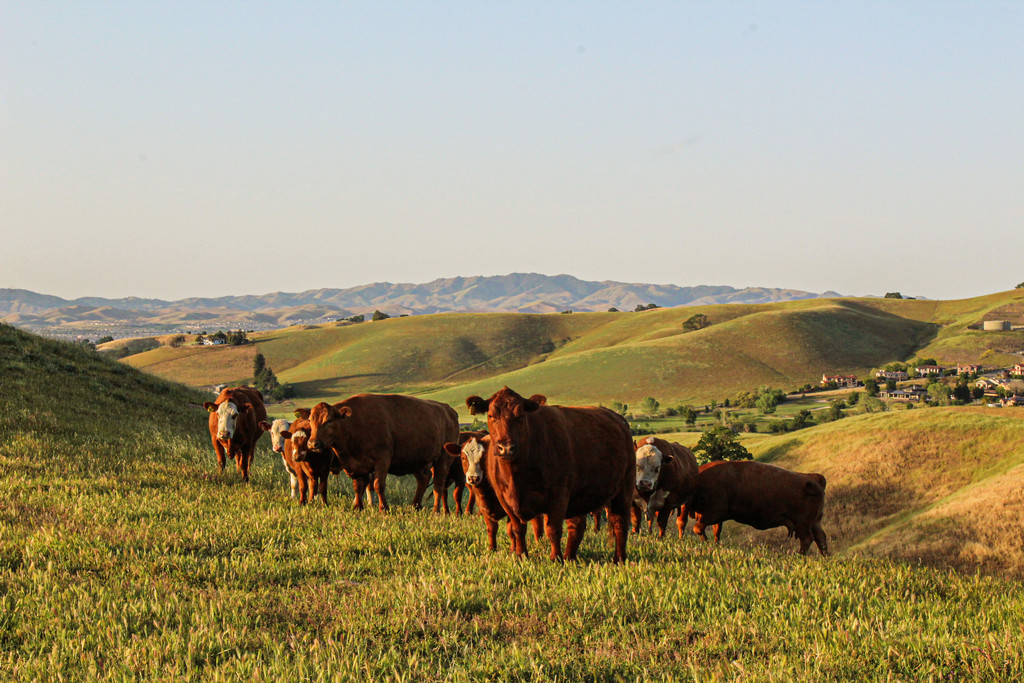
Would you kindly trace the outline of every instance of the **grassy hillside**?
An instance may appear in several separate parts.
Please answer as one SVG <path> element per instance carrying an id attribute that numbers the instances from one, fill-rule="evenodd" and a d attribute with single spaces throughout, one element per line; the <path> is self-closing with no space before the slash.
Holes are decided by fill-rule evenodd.
<path id="1" fill-rule="evenodd" d="M 198 395 L 80 349 L 0 326 L 0 469 L 4 490 L 0 500 L 0 678 L 7 680 L 87 679 L 292 680 L 638 680 L 661 679 L 827 680 L 859 678 L 1015 680 L 1024 676 L 1024 631 L 1011 627 L 1024 609 L 1024 589 L 1019 582 L 910 567 L 902 563 L 842 556 L 827 561 L 758 549 L 632 537 L 628 565 L 612 566 L 606 534 L 587 534 L 578 566 L 552 566 L 532 540 L 530 560 L 517 563 L 505 550 L 489 555 L 480 518 L 445 518 L 411 510 L 400 492 L 394 514 L 354 513 L 342 504 L 301 508 L 287 499 L 285 477 L 264 445 L 258 452 L 251 485 L 242 485 L 234 472 L 216 475 Z M 947 427 L 949 439 L 961 431 L 971 445 L 944 448 L 959 455 L 981 448 L 999 451 L 993 432 L 1016 436 L 997 416 L 982 411 L 958 428 L 960 414 L 913 410 L 914 431 Z M 900 425 L 849 419 L 792 436 L 808 443 L 807 460 L 831 446 L 844 459 L 848 427 L 855 462 L 871 451 L 870 432 Z M 804 446 L 759 440 L 781 463 Z M 830 494 L 839 510 L 841 477 L 830 471 Z M 967 466 L 946 469 L 957 486 Z M 988 468 L 994 475 L 1011 466 L 1010 457 Z M 332 496 L 349 488 L 332 478 Z M 913 479 L 936 467 L 932 456 Z"/>
<path id="2" fill-rule="evenodd" d="M 957 569 L 1024 578 L 1024 533 L 1020 523 L 1024 516 L 1024 410 L 952 407 L 910 410 L 862 415 L 783 435 L 749 435 L 744 444 L 756 458 L 793 470 L 824 473 L 828 481 L 826 510 L 823 526 L 834 549 L 844 554 L 892 558 Z M 760 532 L 731 523 L 723 535 L 723 542 L 749 548 L 766 544 L 787 550 L 794 546 L 783 530 Z M 684 433 L 667 437 L 692 446 L 700 435 Z"/>

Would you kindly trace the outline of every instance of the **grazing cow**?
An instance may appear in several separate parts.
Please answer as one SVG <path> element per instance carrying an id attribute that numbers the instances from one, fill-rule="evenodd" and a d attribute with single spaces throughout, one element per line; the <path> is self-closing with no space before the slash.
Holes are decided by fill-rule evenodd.
<path id="1" fill-rule="evenodd" d="M 537 397 L 526 399 L 505 386 L 488 400 L 473 395 L 465 401 L 473 414 L 487 413 L 489 438 L 486 461 L 486 476 L 511 523 L 517 556 L 526 557 L 525 523 L 545 514 L 545 532 L 551 544 L 551 560 L 574 560 L 586 527 L 586 515 L 605 506 L 615 543 L 614 562 L 625 562 L 628 529 L 626 519 L 633 495 L 636 464 L 628 425 L 622 417 L 607 408 L 549 406 Z M 564 556 L 561 547 L 563 521 L 569 529 Z"/>
<path id="2" fill-rule="evenodd" d="M 309 414 L 311 432 L 308 443 L 309 449 L 322 451 L 333 450 L 338 457 L 342 468 L 353 478 L 356 497 L 354 508 L 362 509 L 362 492 L 371 481 L 378 496 L 380 511 L 387 511 L 389 506 L 385 494 L 387 474 L 416 476 L 417 486 L 413 504 L 418 509 L 429 480 L 433 477 L 435 512 L 443 504 L 446 514 L 448 510 L 446 487 L 451 458 L 444 451 L 444 444 L 458 440 L 458 421 L 456 412 L 449 406 L 438 402 L 394 394 L 361 394 L 332 405 L 321 403 L 316 405 Z"/>
<path id="3" fill-rule="evenodd" d="M 203 404 L 210 414 L 208 424 L 220 471 L 223 472 L 227 456 L 235 459 L 238 471 L 242 473 L 243 481 L 249 482 L 249 471 L 257 441 L 262 435 L 263 431 L 258 425 L 267 418 L 262 395 L 258 390 L 245 386 L 223 389 L 214 402 L 207 402 Z"/>
<path id="4" fill-rule="evenodd" d="M 290 497 L 294 499 L 298 494 L 298 470 L 285 454 L 285 445 L 290 440 L 282 437 L 282 433 L 289 430 L 290 425 L 290 421 L 283 419 L 275 419 L 273 423 L 268 423 L 262 420 L 258 425 L 263 431 L 267 431 L 271 434 L 272 447 L 275 452 L 281 455 L 283 464 L 290 478 Z"/>
<path id="5" fill-rule="evenodd" d="M 822 555 L 828 555 L 827 538 L 821 526 L 825 496 L 826 480 L 821 474 L 792 472 L 775 466 L 754 461 L 716 461 L 700 466 L 693 500 L 687 506 L 687 513 L 695 518 L 693 532 L 707 539 L 704 531 L 707 526 L 719 525 L 728 520 L 734 520 L 761 530 L 785 526 L 791 535 L 800 539 L 800 554 L 807 554 L 813 540 Z M 720 526 L 714 534 L 717 542 L 720 532 Z"/>
<path id="6" fill-rule="evenodd" d="M 681 508 L 693 498 L 698 470 L 696 459 L 691 450 L 679 444 L 654 437 L 647 437 L 636 444 L 636 492 L 646 505 L 649 517 L 656 514 L 659 530 L 659 538 L 663 538 L 672 510 L 680 510 L 676 524 L 681 539 L 686 523 L 686 517 Z M 638 531 L 640 522 L 637 506 L 633 506 L 632 511 L 634 533 Z"/>

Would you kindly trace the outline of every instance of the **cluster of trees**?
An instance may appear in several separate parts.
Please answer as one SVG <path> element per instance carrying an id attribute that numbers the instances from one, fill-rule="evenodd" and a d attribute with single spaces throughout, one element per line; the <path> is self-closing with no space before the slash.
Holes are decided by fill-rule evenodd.
<path id="1" fill-rule="evenodd" d="M 266 364 L 265 356 L 258 352 L 254 358 L 253 369 L 253 385 L 266 397 L 278 402 L 294 396 L 294 388 L 289 384 L 280 382 L 272 370 Z"/>
<path id="2" fill-rule="evenodd" d="M 722 426 L 716 426 L 702 434 L 696 446 L 692 449 L 700 465 L 714 461 L 752 460 L 752 456 L 746 448 L 738 443 L 736 434 L 729 428 Z"/>
<path id="3" fill-rule="evenodd" d="M 710 322 L 705 314 L 695 314 L 683 322 L 682 326 L 685 332 L 690 332 L 699 330 L 710 326 Z"/>

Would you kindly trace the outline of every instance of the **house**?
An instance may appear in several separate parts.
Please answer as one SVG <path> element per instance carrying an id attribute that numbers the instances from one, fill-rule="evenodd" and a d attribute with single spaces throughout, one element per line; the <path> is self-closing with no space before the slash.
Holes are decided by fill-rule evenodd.
<path id="1" fill-rule="evenodd" d="M 923 387 L 917 386 L 912 386 L 905 389 L 889 391 L 879 391 L 879 398 L 886 398 L 894 400 L 899 400 L 911 402 L 922 402 L 927 396 L 927 392 Z"/>
<path id="2" fill-rule="evenodd" d="M 1014 364 L 1011 374 L 1018 375 L 1024 375 L 1024 364 L 1019 363 L 1015 365 Z"/>
<path id="3" fill-rule="evenodd" d="M 1001 405 L 1005 407 L 1015 407 L 1024 406 L 1024 396 L 1015 395 L 1013 396 L 1006 397 L 1001 400 Z"/>
<path id="4" fill-rule="evenodd" d="M 903 371 L 892 371 L 880 370 L 875 374 L 875 378 L 885 381 L 891 379 L 898 381 L 907 381 L 909 377 L 908 373 Z"/>
<path id="5" fill-rule="evenodd" d="M 927 375 L 941 375 L 945 369 L 943 367 L 935 365 L 924 365 L 916 367 L 917 373 L 922 376 Z"/>
<path id="6" fill-rule="evenodd" d="M 835 382 L 840 387 L 854 388 L 860 385 L 860 383 L 856 376 L 832 375 L 823 374 L 820 384 L 823 387 L 827 386 L 830 382 Z"/>
<path id="7" fill-rule="evenodd" d="M 974 364 L 957 364 L 957 375 L 966 374 L 980 374 L 982 371 L 982 366 Z"/>
<path id="8" fill-rule="evenodd" d="M 209 345 L 207 346 L 218 345 L 222 345 L 226 343 L 225 339 L 213 338 L 208 337 L 203 340 L 203 345 Z"/>

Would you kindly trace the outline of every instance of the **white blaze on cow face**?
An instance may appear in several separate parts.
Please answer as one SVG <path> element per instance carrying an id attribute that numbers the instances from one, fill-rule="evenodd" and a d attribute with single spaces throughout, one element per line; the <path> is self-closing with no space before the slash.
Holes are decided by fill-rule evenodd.
<path id="1" fill-rule="evenodd" d="M 284 419 L 276 419 L 272 424 L 270 432 L 272 441 L 272 447 L 275 452 L 282 453 L 283 449 L 284 440 L 280 433 L 287 431 L 290 426 L 291 422 Z"/>
<path id="2" fill-rule="evenodd" d="M 645 494 L 653 491 L 658 480 L 663 459 L 661 451 L 652 444 L 645 444 L 636 451 L 636 486 L 638 490 Z"/>
<path id="3" fill-rule="evenodd" d="M 482 459 L 486 449 L 485 445 L 479 441 L 475 437 L 471 437 L 463 446 L 461 451 L 466 477 L 467 483 L 474 486 L 480 483 L 484 477 L 484 471 Z"/>
<path id="4" fill-rule="evenodd" d="M 291 433 L 291 441 L 294 449 L 293 454 L 293 459 L 297 462 L 302 462 L 306 460 L 308 449 L 309 432 L 304 430 L 299 430 Z"/>
<path id="5" fill-rule="evenodd" d="M 234 434 L 237 419 L 239 412 L 237 407 L 232 401 L 225 401 L 219 405 L 217 410 L 218 420 L 218 439 L 231 439 Z"/>

